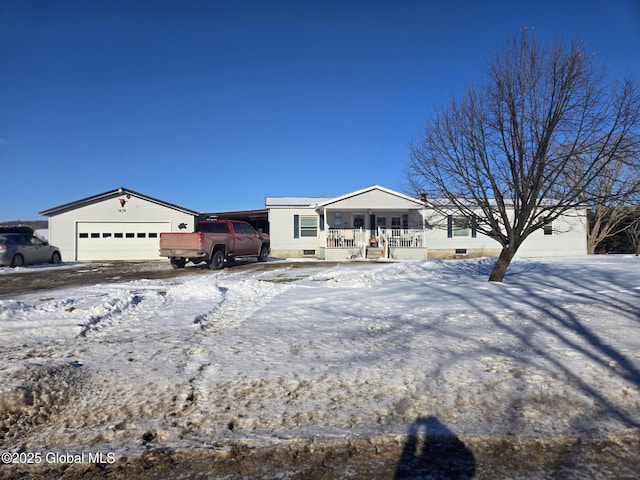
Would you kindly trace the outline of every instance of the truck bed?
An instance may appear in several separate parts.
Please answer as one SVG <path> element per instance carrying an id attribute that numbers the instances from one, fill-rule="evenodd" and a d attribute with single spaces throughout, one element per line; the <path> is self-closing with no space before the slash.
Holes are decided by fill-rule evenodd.
<path id="1" fill-rule="evenodd" d="M 160 256 L 201 256 L 205 254 L 204 235 L 197 232 L 164 232 L 160 234 Z"/>

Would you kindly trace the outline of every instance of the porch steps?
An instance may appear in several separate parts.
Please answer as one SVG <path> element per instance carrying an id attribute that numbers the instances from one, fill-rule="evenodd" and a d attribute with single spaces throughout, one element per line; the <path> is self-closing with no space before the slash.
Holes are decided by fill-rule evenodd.
<path id="1" fill-rule="evenodd" d="M 369 259 L 378 259 L 382 257 L 382 248 L 378 247 L 367 247 L 366 252 L 366 258 Z"/>

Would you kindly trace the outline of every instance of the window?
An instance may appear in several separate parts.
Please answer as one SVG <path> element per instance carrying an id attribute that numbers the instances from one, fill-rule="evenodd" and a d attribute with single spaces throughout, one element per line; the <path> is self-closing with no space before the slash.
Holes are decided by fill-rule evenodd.
<path id="1" fill-rule="evenodd" d="M 39 238 L 35 236 L 34 236 L 30 238 L 29 243 L 29 244 L 37 246 L 41 246 L 45 244 L 45 242 Z"/>
<path id="2" fill-rule="evenodd" d="M 300 216 L 300 237 L 317 237 L 318 233 L 318 217 L 314 216 Z"/>
<path id="3" fill-rule="evenodd" d="M 232 222 L 232 226 L 235 234 L 238 235 L 243 235 L 247 233 L 244 228 L 244 224 L 240 222 Z"/>
<path id="4" fill-rule="evenodd" d="M 79 236 L 79 238 L 86 239 L 84 238 L 89 238 L 89 234 L 87 233 L 80 233 Z"/>
<path id="5" fill-rule="evenodd" d="M 315 250 L 305 250 L 307 249 L 303 250 L 303 255 L 306 256 L 315 256 L 316 252 Z"/>
<path id="6" fill-rule="evenodd" d="M 123 233 L 115 233 L 114 236 L 116 238 L 123 238 Z"/>
<path id="7" fill-rule="evenodd" d="M 543 228 L 544 234 L 545 235 L 551 235 L 553 234 L 553 230 L 552 223 L 547 223 L 549 224 L 545 224 Z"/>
<path id="8" fill-rule="evenodd" d="M 100 236 L 100 234 L 98 233 L 91 233 L 91 238 L 99 238 Z"/>
<path id="9" fill-rule="evenodd" d="M 447 238 L 460 237 L 469 237 L 476 238 L 476 232 L 477 220 L 476 216 L 457 216 L 449 215 L 447 218 Z"/>
<path id="10" fill-rule="evenodd" d="M 252 226 L 246 223 L 245 222 L 242 226 L 243 229 L 245 234 L 254 235 L 257 233 Z"/>
<path id="11" fill-rule="evenodd" d="M 227 222 L 214 222 L 202 221 L 198 223 L 196 231 L 206 233 L 219 233 L 226 234 L 230 233 L 229 227 Z"/>
<path id="12" fill-rule="evenodd" d="M 146 233 L 142 232 L 138 232 L 140 233 L 137 233 L 137 238 L 146 238 Z"/>
<path id="13" fill-rule="evenodd" d="M 402 220 L 401 217 L 392 217 L 391 220 L 391 225 L 393 229 L 400 229 L 402 225 L 401 220 Z"/>
<path id="14" fill-rule="evenodd" d="M 148 235 L 149 238 L 158 238 L 158 233 L 156 232 L 150 232 Z"/>
<path id="15" fill-rule="evenodd" d="M 467 249 L 465 248 L 458 248 L 456 249 L 455 250 L 455 254 L 458 255 L 467 255 Z"/>
<path id="16" fill-rule="evenodd" d="M 318 233 L 318 216 L 308 216 L 294 215 L 294 219 L 293 225 L 294 229 L 293 234 L 294 238 L 307 237 L 317 237 Z"/>
<path id="17" fill-rule="evenodd" d="M 109 238 L 113 235 L 110 233 L 103 233 L 102 236 L 102 238 Z"/>
<path id="18" fill-rule="evenodd" d="M 135 238 L 135 234 L 133 233 L 126 233 L 125 236 L 125 238 Z"/>
<path id="19" fill-rule="evenodd" d="M 470 227 L 470 222 L 468 217 L 453 217 L 453 237 L 469 237 L 471 232 Z"/>
<path id="20" fill-rule="evenodd" d="M 335 213 L 334 222 L 334 226 L 335 228 L 339 228 L 342 227 L 342 214 L 340 213 Z"/>

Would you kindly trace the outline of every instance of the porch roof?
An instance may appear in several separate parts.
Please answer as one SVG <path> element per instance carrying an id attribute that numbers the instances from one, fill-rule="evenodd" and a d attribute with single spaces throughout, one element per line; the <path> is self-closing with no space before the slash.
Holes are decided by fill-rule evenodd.
<path id="1" fill-rule="evenodd" d="M 418 210 L 424 208 L 425 205 L 419 200 L 395 191 L 376 185 L 369 187 L 318 203 L 316 206 L 316 211 L 321 211 L 325 209 L 362 210 L 362 209 L 373 210 Z"/>

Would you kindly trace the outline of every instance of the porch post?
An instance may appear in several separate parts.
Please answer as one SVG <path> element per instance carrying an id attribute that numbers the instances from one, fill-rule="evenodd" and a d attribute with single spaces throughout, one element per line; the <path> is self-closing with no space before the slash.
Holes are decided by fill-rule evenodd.
<path id="1" fill-rule="evenodd" d="M 320 248 L 326 248 L 328 245 L 328 238 L 329 228 L 326 205 L 323 209 L 324 221 L 324 229 L 322 237 L 321 242 Z"/>

